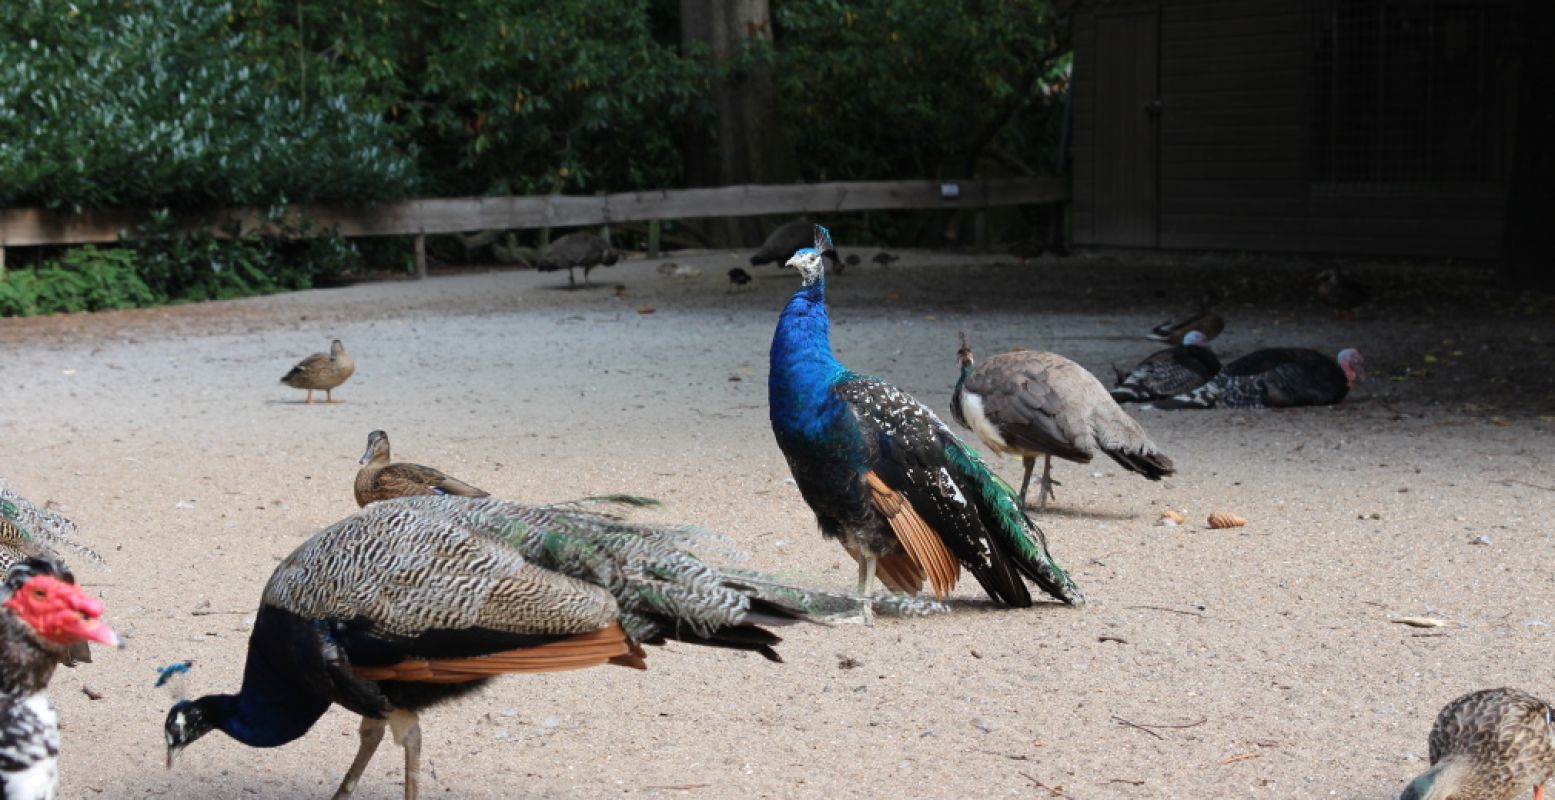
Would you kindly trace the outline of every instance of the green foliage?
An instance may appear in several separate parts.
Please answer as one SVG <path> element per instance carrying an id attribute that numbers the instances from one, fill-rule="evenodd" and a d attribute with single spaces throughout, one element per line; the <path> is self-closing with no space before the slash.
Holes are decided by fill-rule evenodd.
<path id="1" fill-rule="evenodd" d="M 1066 29 L 1055 17 L 1049 0 L 773 0 L 777 70 L 784 116 L 807 180 L 888 179 L 907 177 L 970 177 L 977 173 L 1051 172 L 1062 108 L 1061 88 L 1067 80 Z"/>
<path id="2" fill-rule="evenodd" d="M 373 112 L 353 108 L 351 95 L 341 92 L 304 97 L 287 85 L 277 67 L 280 53 L 267 51 L 231 27 L 240 14 L 227 5 L 196 0 L 74 0 L 12 0 L 0 4 L 0 204 L 77 208 L 154 206 L 184 208 L 296 201 L 346 201 L 407 195 L 414 185 L 414 161 L 394 147 L 394 130 Z"/>
<path id="3" fill-rule="evenodd" d="M 68 251 L 61 259 L 33 269 L 9 272 L 0 283 L 0 316 L 16 316 L 138 307 L 153 303 L 157 297 L 137 274 L 135 253 L 122 249 L 101 250 L 90 245 Z"/>
<path id="4" fill-rule="evenodd" d="M 665 187 L 681 182 L 680 134 L 683 126 L 705 119 L 705 67 L 678 55 L 678 42 L 654 27 L 657 3 L 646 0 L 466 0 L 453 4 L 410 2 L 296 4 L 295 0 L 256 0 L 245 7 L 239 26 L 274 55 L 291 46 L 296 54 L 275 61 L 295 82 L 308 81 L 310 89 L 361 96 L 366 106 L 393 120 L 419 154 L 429 193 L 446 196 Z"/>
<path id="5" fill-rule="evenodd" d="M 334 277 L 359 265 L 360 257 L 353 244 L 334 233 L 304 239 L 309 225 L 290 222 L 278 206 L 269 213 L 266 236 L 255 232 L 217 231 L 207 226 L 194 231 L 179 231 L 171 214 L 164 209 L 153 214 L 151 220 L 140 228 L 137 238 L 126 243 L 137 255 L 140 275 L 162 300 L 188 301 L 215 300 L 309 288 L 321 277 Z"/>

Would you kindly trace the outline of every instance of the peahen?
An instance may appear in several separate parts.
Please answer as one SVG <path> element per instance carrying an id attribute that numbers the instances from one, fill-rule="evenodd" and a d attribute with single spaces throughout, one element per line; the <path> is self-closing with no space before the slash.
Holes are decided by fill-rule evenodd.
<path id="1" fill-rule="evenodd" d="M 1283 407 L 1336 404 L 1343 400 L 1356 382 L 1365 378 L 1364 359 L 1358 350 L 1348 347 L 1332 359 L 1314 350 L 1299 348 L 1276 348 L 1256 351 L 1226 364 L 1212 379 L 1192 391 L 1157 400 L 1152 405 L 1165 409 L 1230 407 L 1236 408 Z"/>
<path id="2" fill-rule="evenodd" d="M 801 249 L 786 265 L 798 269 L 803 283 L 780 315 L 770 350 L 769 397 L 771 426 L 803 498 L 815 513 L 824 537 L 838 539 L 858 564 L 858 592 L 866 596 L 876 576 L 894 592 L 917 593 L 926 578 L 937 598 L 951 592 L 964 565 L 997 603 L 1027 607 L 1032 601 L 1023 576 L 1065 603 L 1078 604 L 1084 599 L 1079 589 L 1047 552 L 1044 534 L 1025 516 L 1012 490 L 928 408 L 881 379 L 847 370 L 832 354 L 825 297 L 824 260 L 832 246 L 826 229 L 815 225 L 814 248 Z M 869 622 L 872 611 L 867 605 L 862 616 Z"/>
<path id="3" fill-rule="evenodd" d="M 618 262 L 619 254 L 603 237 L 587 232 L 574 232 L 552 241 L 543 251 L 537 261 L 537 271 L 553 271 L 567 268 L 569 275 L 569 286 L 576 286 L 573 269 L 583 268 L 584 285 L 589 286 L 589 271 L 598 266 L 611 266 Z"/>
<path id="4" fill-rule="evenodd" d="M 853 612 L 863 599 L 788 587 L 761 575 L 721 571 L 682 549 L 714 535 L 688 526 L 640 526 L 578 505 L 527 506 L 496 499 L 446 495 L 408 497 L 378 502 L 312 536 L 280 563 L 266 585 L 250 639 L 242 687 L 237 694 L 210 695 L 174 704 L 164 721 L 169 765 L 178 751 L 215 728 L 252 747 L 283 746 L 305 734 L 334 702 L 362 716 L 359 750 L 334 797 L 349 796 L 388 727 L 405 752 L 405 798 L 417 798 L 420 743 L 419 711 L 470 692 L 499 674 L 568 670 L 609 664 L 645 668 L 645 646 L 669 640 L 756 652 L 776 662 L 779 637 L 766 629 L 809 619 L 816 613 Z M 906 615 L 938 610 L 927 604 L 903 602 L 892 608 Z M 608 497 L 595 500 L 640 503 L 635 497 Z"/>
<path id="5" fill-rule="evenodd" d="M 1212 350 L 1206 346 L 1206 338 L 1200 331 L 1190 331 L 1183 337 L 1181 345 L 1157 351 L 1144 359 L 1126 374 L 1115 368 L 1117 381 L 1110 394 L 1118 402 L 1146 402 L 1187 392 L 1202 386 L 1219 372 L 1222 364 Z"/>
<path id="6" fill-rule="evenodd" d="M 769 262 L 783 265 L 799 250 L 808 247 L 812 242 L 814 223 L 802 217 L 786 223 L 772 231 L 749 260 L 752 265 L 761 265 Z"/>
<path id="7" fill-rule="evenodd" d="M 1400 800 L 1511 800 L 1525 796 L 1531 790 L 1535 800 L 1544 797 L 1544 783 L 1555 776 L 1555 707 L 1518 689 L 1502 688 L 1472 692 L 1453 700 L 1439 712 L 1428 739 L 1431 768 L 1407 784 Z"/>
<path id="8" fill-rule="evenodd" d="M 958 355 L 962 369 L 952 397 L 952 414 L 960 425 L 974 432 L 992 451 L 1021 456 L 1024 472 L 1019 495 L 1024 505 L 1037 456 L 1044 460 L 1037 505 L 1043 508 L 1052 496 L 1051 462 L 1054 456 L 1078 463 L 1088 463 L 1100 451 L 1125 469 L 1155 481 L 1174 473 L 1174 463 L 1156 446 L 1136 420 L 1127 415 L 1095 376 L 1073 361 L 1055 353 L 1027 350 L 998 354 L 974 366 L 974 356 L 963 335 Z"/>

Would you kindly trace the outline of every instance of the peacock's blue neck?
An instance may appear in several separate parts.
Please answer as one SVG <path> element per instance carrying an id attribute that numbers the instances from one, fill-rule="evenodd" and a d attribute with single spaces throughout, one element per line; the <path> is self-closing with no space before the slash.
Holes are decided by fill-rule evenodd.
<path id="1" fill-rule="evenodd" d="M 250 746 L 269 747 L 283 745 L 303 736 L 324 713 L 332 703 L 326 686 L 313 685 L 303 673 L 303 663 L 308 657 L 302 650 L 315 643 L 289 640 L 298 630 L 284 620 L 272 620 L 267 607 L 258 616 L 250 643 L 242 687 L 238 695 L 212 695 L 200 699 L 212 722 L 231 737 Z"/>
<path id="2" fill-rule="evenodd" d="M 957 422 L 964 427 L 969 427 L 964 414 L 963 401 L 965 385 L 973 370 L 973 365 L 968 362 L 963 362 L 958 379 L 953 390 L 951 406 L 952 413 Z"/>
<path id="3" fill-rule="evenodd" d="M 822 278 L 796 292 L 783 310 L 772 341 L 769 369 L 769 408 L 773 427 L 781 435 L 816 436 L 846 410 L 833 390 L 834 383 L 848 372 L 833 355 L 829 339 L 829 325 Z"/>

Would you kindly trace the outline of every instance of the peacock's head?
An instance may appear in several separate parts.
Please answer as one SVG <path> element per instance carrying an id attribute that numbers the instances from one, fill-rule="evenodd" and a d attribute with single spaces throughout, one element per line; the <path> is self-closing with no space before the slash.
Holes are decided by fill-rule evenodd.
<path id="1" fill-rule="evenodd" d="M 336 339 L 331 342 L 330 354 L 332 358 L 337 358 L 345 354 L 345 349 L 341 341 Z"/>
<path id="2" fill-rule="evenodd" d="M 387 461 L 390 457 L 390 444 L 386 433 L 381 430 L 376 430 L 369 433 L 366 448 L 358 463 L 364 465 L 379 460 Z"/>
<path id="3" fill-rule="evenodd" d="M 167 746 L 167 768 L 172 769 L 175 755 L 189 744 L 197 740 L 217 726 L 214 716 L 207 707 L 207 698 L 192 701 L 188 700 L 179 701 L 170 709 L 165 722 L 165 738 Z"/>
<path id="4" fill-rule="evenodd" d="M 824 273 L 826 257 L 836 260 L 836 253 L 828 230 L 823 226 L 816 224 L 814 228 L 814 247 L 798 249 L 784 266 L 795 268 L 801 273 L 803 286 L 810 286 L 820 281 Z"/>
<path id="5" fill-rule="evenodd" d="M 958 332 L 960 347 L 957 352 L 958 357 L 960 364 L 964 367 L 971 367 L 974 363 L 973 353 L 969 346 L 966 336 L 964 332 Z"/>
<path id="6" fill-rule="evenodd" d="M 1194 330 L 1185 334 L 1182 340 L 1182 344 L 1186 346 L 1203 346 L 1208 340 L 1204 333 Z"/>
<path id="7" fill-rule="evenodd" d="M 1349 387 L 1353 388 L 1356 383 L 1365 378 L 1365 363 L 1362 355 L 1356 348 L 1346 348 L 1338 353 L 1336 360 L 1345 373 Z"/>

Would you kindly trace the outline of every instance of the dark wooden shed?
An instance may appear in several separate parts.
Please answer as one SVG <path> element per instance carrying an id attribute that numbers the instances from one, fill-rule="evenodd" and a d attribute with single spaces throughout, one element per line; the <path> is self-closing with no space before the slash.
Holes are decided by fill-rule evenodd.
<path id="1" fill-rule="evenodd" d="M 1420 255 L 1491 258 L 1500 256 L 1515 117 L 1517 28 L 1524 0 L 1082 0 L 1074 6 L 1073 240 L 1081 245 Z"/>

